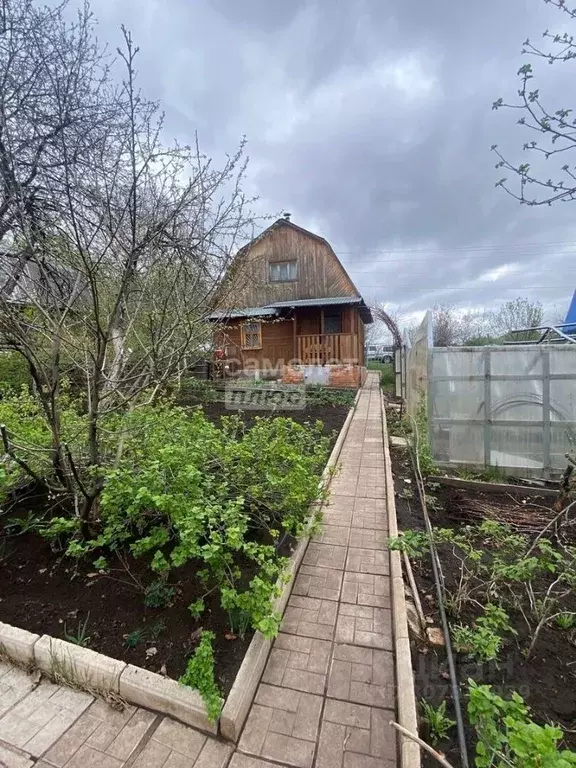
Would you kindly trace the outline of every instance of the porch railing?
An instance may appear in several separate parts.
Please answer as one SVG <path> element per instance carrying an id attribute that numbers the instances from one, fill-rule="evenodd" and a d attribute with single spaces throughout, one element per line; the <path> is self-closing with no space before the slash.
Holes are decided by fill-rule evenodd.
<path id="1" fill-rule="evenodd" d="M 330 363 L 359 362 L 359 339 L 357 334 L 315 334 L 311 335 L 297 335 L 297 357 L 302 364 L 309 365 L 324 365 Z"/>

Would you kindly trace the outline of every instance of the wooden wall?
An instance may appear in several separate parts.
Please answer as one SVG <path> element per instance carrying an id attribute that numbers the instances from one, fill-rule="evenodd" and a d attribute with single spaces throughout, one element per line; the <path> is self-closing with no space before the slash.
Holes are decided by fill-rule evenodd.
<path id="1" fill-rule="evenodd" d="M 226 287 L 226 305 L 230 307 L 263 306 L 271 302 L 298 299 L 349 296 L 358 296 L 357 292 L 346 272 L 326 242 L 288 223 L 278 222 L 238 258 L 238 263 L 232 271 L 230 282 Z M 268 263 L 297 260 L 297 280 L 289 282 L 269 282 Z"/>
<path id="2" fill-rule="evenodd" d="M 226 357 L 238 361 L 238 367 L 274 367 L 283 362 L 287 364 L 297 356 L 294 337 L 295 331 L 298 337 L 321 334 L 321 308 L 305 308 L 294 312 L 296 319 L 296 328 L 292 318 L 261 323 L 262 348 L 258 350 L 242 350 L 241 345 L 241 335 L 240 326 L 246 319 L 230 320 L 225 329 L 216 329 L 215 334 L 215 345 L 226 349 Z M 353 345 L 360 359 L 360 364 L 364 365 L 364 325 L 356 307 L 342 307 L 342 334 L 347 335 L 353 334 L 358 335 L 358 342 Z M 351 354 L 350 342 L 346 341 L 347 356 Z M 324 309 L 328 312 L 329 308 Z"/>
<path id="3" fill-rule="evenodd" d="M 241 367 L 274 367 L 281 361 L 287 362 L 293 359 L 294 339 L 294 325 L 292 319 L 273 322 L 263 322 L 261 326 L 262 334 L 262 348 L 258 350 L 242 350 L 241 345 L 241 337 L 240 326 L 245 320 L 230 321 L 226 329 L 217 332 L 215 341 L 216 345 L 225 347 L 227 358 L 239 360 Z"/>

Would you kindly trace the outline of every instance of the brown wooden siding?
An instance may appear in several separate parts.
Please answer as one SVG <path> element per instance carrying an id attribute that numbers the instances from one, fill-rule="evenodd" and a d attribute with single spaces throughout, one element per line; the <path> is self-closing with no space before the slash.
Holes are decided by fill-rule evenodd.
<path id="1" fill-rule="evenodd" d="M 261 327 L 262 335 L 262 348 L 258 350 L 248 349 L 242 349 L 240 327 L 243 320 L 231 321 L 226 328 L 217 330 L 215 341 L 216 345 L 225 348 L 227 358 L 237 360 L 242 368 L 249 366 L 260 368 L 275 367 L 283 362 L 287 363 L 294 358 L 294 332 L 293 323 L 290 319 L 274 322 L 263 322 Z"/>
<path id="2" fill-rule="evenodd" d="M 346 272 L 337 259 L 329 246 L 317 238 L 289 226 L 279 224 L 254 243 L 240 258 L 242 264 L 238 264 L 235 270 L 236 276 L 227 287 L 227 305 L 236 307 L 249 306 L 262 306 L 274 301 L 347 296 L 357 296 L 356 291 Z M 269 282 L 268 266 L 270 262 L 297 260 L 297 280 L 288 282 Z"/>
<path id="3" fill-rule="evenodd" d="M 324 364 L 338 360 L 345 362 L 358 359 L 364 365 L 364 326 L 356 307 L 343 307 L 342 312 L 342 334 L 321 334 L 322 308 L 314 308 L 295 310 L 295 323 L 291 318 L 269 322 L 264 321 L 261 326 L 262 338 L 262 348 L 258 350 L 242 350 L 240 327 L 244 320 L 230 321 L 226 328 L 220 328 L 215 331 L 215 345 L 225 349 L 227 359 L 237 361 L 237 368 L 275 368 L 296 359 L 308 364 Z M 331 311 L 328 307 L 324 311 Z"/>

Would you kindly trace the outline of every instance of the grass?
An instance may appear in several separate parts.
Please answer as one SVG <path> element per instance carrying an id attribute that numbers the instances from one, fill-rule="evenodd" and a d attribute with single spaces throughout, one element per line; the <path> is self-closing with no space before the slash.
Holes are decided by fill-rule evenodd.
<path id="1" fill-rule="evenodd" d="M 395 389 L 395 379 L 393 365 L 390 363 L 384 363 L 372 361 L 367 363 L 367 370 L 380 371 L 380 386 L 383 391 L 394 393 Z"/>

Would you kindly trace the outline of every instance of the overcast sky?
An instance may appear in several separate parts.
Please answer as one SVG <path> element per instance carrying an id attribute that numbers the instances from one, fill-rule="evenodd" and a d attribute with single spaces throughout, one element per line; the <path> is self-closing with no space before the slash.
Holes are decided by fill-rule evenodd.
<path id="1" fill-rule="evenodd" d="M 489 147 L 496 143 L 513 159 L 522 160 L 522 144 L 532 137 L 515 124 L 518 113 L 490 110 L 497 97 L 514 98 L 522 43 L 527 36 L 538 38 L 544 29 L 566 29 L 565 16 L 540 0 L 486 0 L 474 3 L 443 0 L 93 0 L 101 38 L 116 43 L 121 22 L 130 28 L 142 51 L 138 68 L 146 95 L 160 99 L 167 113 L 166 136 L 189 142 L 197 129 L 203 150 L 216 155 L 234 150 L 243 133 L 248 137 L 250 191 L 259 195 L 261 212 L 291 211 L 293 221 L 328 238 L 368 302 L 383 301 L 410 314 L 440 303 L 488 307 L 520 295 L 541 300 L 553 318 L 565 312 L 576 284 L 576 203 L 537 208 L 521 206 L 494 185 L 501 176 Z M 544 62 L 532 61 L 550 107 L 571 106 L 576 61 L 550 67 Z"/>

